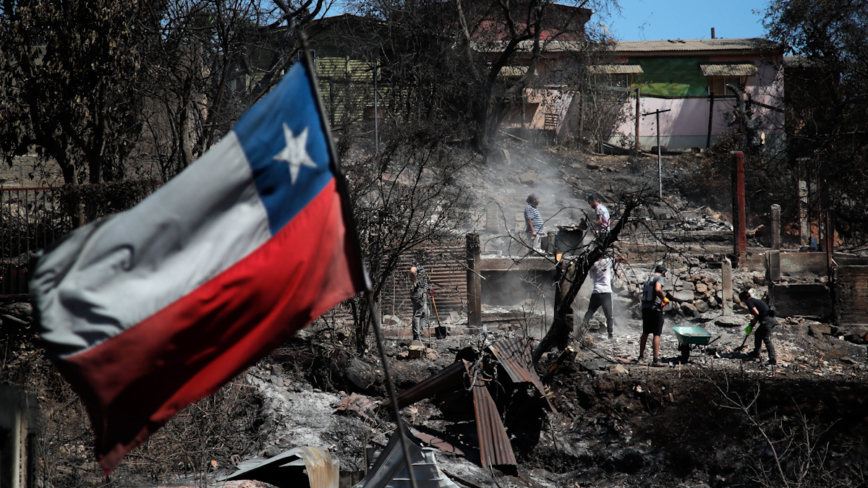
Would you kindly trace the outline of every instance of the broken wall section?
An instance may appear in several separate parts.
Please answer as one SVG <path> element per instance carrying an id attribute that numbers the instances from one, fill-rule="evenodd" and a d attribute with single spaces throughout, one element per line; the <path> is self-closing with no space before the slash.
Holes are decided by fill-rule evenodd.
<path id="1" fill-rule="evenodd" d="M 835 287 L 835 315 L 840 326 L 868 326 L 868 266 L 841 266 L 835 269 L 834 273 Z"/>

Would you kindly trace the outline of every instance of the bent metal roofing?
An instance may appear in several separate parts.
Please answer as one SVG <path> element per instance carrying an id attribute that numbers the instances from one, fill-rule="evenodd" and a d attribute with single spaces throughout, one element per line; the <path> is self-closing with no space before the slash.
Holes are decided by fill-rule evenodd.
<path id="1" fill-rule="evenodd" d="M 614 50 L 619 53 L 636 53 L 685 52 L 722 51 L 731 52 L 736 51 L 746 53 L 769 52 L 783 52 L 782 46 L 778 43 L 761 38 L 734 38 L 728 39 L 670 40 L 638 41 L 619 41 L 614 46 Z"/>

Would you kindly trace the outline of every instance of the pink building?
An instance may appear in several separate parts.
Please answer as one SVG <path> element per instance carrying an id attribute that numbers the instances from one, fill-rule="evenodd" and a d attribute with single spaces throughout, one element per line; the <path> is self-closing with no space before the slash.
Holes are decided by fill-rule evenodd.
<path id="1" fill-rule="evenodd" d="M 641 114 L 669 109 L 660 115 L 660 144 L 670 149 L 704 148 L 731 134 L 733 113 L 737 100 L 733 92 L 724 88 L 728 84 L 737 86 L 744 92 L 767 145 L 781 141 L 783 134 L 783 49 L 779 44 L 763 39 L 705 39 L 701 40 L 625 41 L 614 44 L 615 65 L 610 68 L 609 83 L 614 76 L 615 85 L 639 90 L 638 105 Z M 628 115 L 609 142 L 631 148 L 636 138 L 636 110 L 637 98 L 634 93 L 627 101 L 624 108 Z M 657 126 L 655 116 L 640 116 L 639 142 L 642 149 L 647 150 L 657 145 Z"/>

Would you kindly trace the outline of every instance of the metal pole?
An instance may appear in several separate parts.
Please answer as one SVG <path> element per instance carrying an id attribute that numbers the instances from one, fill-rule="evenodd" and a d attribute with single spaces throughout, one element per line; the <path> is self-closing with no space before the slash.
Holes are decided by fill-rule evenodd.
<path id="1" fill-rule="evenodd" d="M 658 165 L 659 195 L 662 200 L 662 161 L 660 139 L 660 129 L 659 114 L 671 111 L 671 108 L 666 110 L 657 110 L 653 112 L 642 114 L 642 116 L 654 115 L 656 116 L 657 132 L 657 143 Z"/>
<path id="2" fill-rule="evenodd" d="M 378 73 L 378 62 L 374 68 L 374 103 L 375 135 L 375 154 L 379 153 L 378 152 L 378 101 L 377 83 Z"/>
<path id="3" fill-rule="evenodd" d="M 659 116 L 660 112 L 659 109 L 656 113 L 657 135 L 658 174 L 659 184 L 659 195 L 662 200 L 662 161 L 661 157 L 660 134 L 660 127 Z"/>
<path id="4" fill-rule="evenodd" d="M 380 325 L 379 311 L 377 310 L 373 299 L 373 295 L 370 291 L 366 291 L 365 294 L 370 312 L 373 320 L 373 328 L 383 369 L 388 395 L 393 407 L 393 411 L 397 428 L 395 434 L 400 436 L 399 440 L 404 460 L 405 467 L 409 475 L 411 487 L 416 488 L 418 487 L 416 480 L 415 474 L 412 468 L 412 460 L 409 454 L 408 442 L 406 435 L 407 431 L 400 416 L 400 408 L 394 386 L 391 377 L 390 367 L 385 353 Z"/>
<path id="5" fill-rule="evenodd" d="M 706 149 L 710 148 L 711 139 L 712 133 L 713 119 L 714 101 L 715 95 L 713 89 L 709 94 L 709 109 L 708 128 L 706 145 Z"/>

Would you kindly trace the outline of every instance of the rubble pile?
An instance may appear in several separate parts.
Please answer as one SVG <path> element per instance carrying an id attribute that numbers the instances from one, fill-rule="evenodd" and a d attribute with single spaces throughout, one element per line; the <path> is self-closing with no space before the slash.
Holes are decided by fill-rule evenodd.
<path id="1" fill-rule="evenodd" d="M 667 223 L 664 227 L 663 231 L 698 232 L 732 232 L 732 223 L 726 220 L 709 215 L 702 215 L 694 217 L 683 217 L 680 221 Z"/>
<path id="2" fill-rule="evenodd" d="M 665 312 L 671 315 L 677 314 L 682 317 L 698 317 L 707 312 L 723 308 L 723 287 L 719 271 L 708 268 L 682 267 L 670 270 L 667 274 L 663 290 L 671 301 L 670 305 L 666 307 Z M 641 316 L 640 305 L 643 285 L 650 272 L 646 267 L 622 265 L 616 271 L 617 279 L 613 280 L 613 290 L 622 297 L 631 300 L 631 308 L 636 318 Z M 733 303 L 740 303 L 737 296 L 741 290 L 752 290 L 753 295 L 759 297 L 766 293 L 764 273 L 738 271 L 733 273 Z"/>

